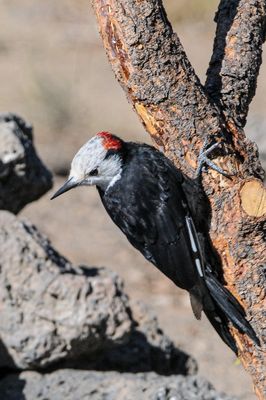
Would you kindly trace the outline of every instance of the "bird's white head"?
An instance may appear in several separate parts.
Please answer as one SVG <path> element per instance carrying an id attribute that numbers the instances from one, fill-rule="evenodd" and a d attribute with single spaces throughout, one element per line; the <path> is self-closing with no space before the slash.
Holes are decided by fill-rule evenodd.
<path id="1" fill-rule="evenodd" d="M 53 195 L 52 199 L 77 186 L 90 185 L 96 185 L 103 190 L 107 190 L 111 186 L 119 179 L 121 175 L 122 161 L 120 151 L 123 145 L 123 141 L 117 137 L 107 132 L 100 132 L 83 145 L 74 157 L 71 166 L 69 177 L 63 186 Z"/>

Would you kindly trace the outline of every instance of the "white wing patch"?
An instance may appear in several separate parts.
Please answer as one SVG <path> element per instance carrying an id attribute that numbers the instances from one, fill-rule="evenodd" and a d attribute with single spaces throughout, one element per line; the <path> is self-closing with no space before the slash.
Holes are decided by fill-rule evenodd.
<path id="1" fill-rule="evenodd" d="M 185 217 L 185 218 L 188 231 L 190 240 L 191 248 L 195 255 L 195 264 L 200 277 L 204 277 L 201 259 L 201 253 L 198 240 L 197 235 L 192 218 L 188 216 Z"/>
<path id="2" fill-rule="evenodd" d="M 202 266 L 201 267 L 201 262 L 199 258 L 196 258 L 195 261 L 198 272 L 201 277 L 203 277 Z"/>

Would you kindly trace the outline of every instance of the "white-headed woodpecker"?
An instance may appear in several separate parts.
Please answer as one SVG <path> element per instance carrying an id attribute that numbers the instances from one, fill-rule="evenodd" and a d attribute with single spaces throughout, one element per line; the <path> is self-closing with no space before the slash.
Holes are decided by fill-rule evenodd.
<path id="1" fill-rule="evenodd" d="M 224 341 L 237 354 L 237 347 L 228 327 L 229 321 L 240 331 L 247 334 L 255 343 L 259 345 L 259 341 L 253 329 L 245 317 L 245 313 L 242 307 L 230 292 L 221 284 L 213 270 L 203 258 L 197 234 L 189 208 L 189 203 L 182 186 L 184 179 L 182 174 L 166 156 L 152 146 L 130 142 L 126 142 L 107 132 L 101 132 L 89 140 L 78 152 L 73 159 L 69 178 L 65 184 L 56 192 L 52 198 L 56 197 L 75 187 L 83 185 L 96 185 L 103 204 L 110 217 L 126 236 L 130 243 L 143 254 L 145 258 L 153 264 L 179 287 L 188 291 L 190 295 L 192 308 L 196 317 L 200 318 L 201 310 L 203 310 L 213 326 Z"/>

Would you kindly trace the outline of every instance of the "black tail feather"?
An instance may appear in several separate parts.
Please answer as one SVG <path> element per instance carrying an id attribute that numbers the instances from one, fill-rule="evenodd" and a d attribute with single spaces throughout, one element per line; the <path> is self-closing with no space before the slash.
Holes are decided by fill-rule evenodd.
<path id="1" fill-rule="evenodd" d="M 237 329 L 241 332 L 247 334 L 256 344 L 260 346 L 260 342 L 255 332 L 250 324 L 245 317 L 246 315 L 244 310 L 233 295 L 225 288 L 222 285 L 214 275 L 207 270 L 205 277 L 205 281 L 211 295 L 216 305 L 233 325 Z M 204 310 L 207 316 L 214 327 L 224 340 L 224 336 L 218 331 L 221 330 L 221 325 L 218 320 L 221 316 L 220 311 L 216 318 L 213 312 L 207 312 Z M 232 346 L 225 340 L 228 345 L 232 348 Z M 231 337 L 232 341 L 233 339 L 228 330 L 228 333 Z M 226 332 L 226 338 L 228 339 L 227 334 Z"/>
<path id="2" fill-rule="evenodd" d="M 234 339 L 229 330 L 228 325 L 228 321 L 225 317 L 223 313 L 219 308 L 215 308 L 214 310 L 210 310 L 206 309 L 204 311 L 205 314 L 216 331 L 224 342 L 230 347 L 232 351 L 236 354 L 238 353 L 238 350 Z"/>

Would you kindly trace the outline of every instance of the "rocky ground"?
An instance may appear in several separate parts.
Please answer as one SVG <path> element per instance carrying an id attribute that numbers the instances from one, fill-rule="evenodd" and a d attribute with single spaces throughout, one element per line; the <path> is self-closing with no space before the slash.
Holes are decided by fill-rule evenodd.
<path id="1" fill-rule="evenodd" d="M 33 0 L 1 0 L 0 5 L 0 78 L 1 86 L 0 109 L 18 112 L 34 124 L 37 148 L 48 167 L 56 174 L 54 190 L 62 184 L 69 167 L 70 161 L 79 146 L 97 131 L 109 130 L 127 139 L 149 141 L 111 72 L 99 39 L 93 15 L 86 0 L 72 0 L 37 2 Z M 243 400 L 250 400 L 254 398 L 249 377 L 235 361 L 234 356 L 220 340 L 205 319 L 199 323 L 193 319 L 187 295 L 179 290 L 149 264 L 132 248 L 106 215 L 100 203 L 96 191 L 82 188 L 52 202 L 48 199 L 52 191 L 38 201 L 29 205 L 22 211 L 22 216 L 27 218 L 49 237 L 56 248 L 75 265 L 106 266 L 122 277 L 125 283 L 125 292 L 129 294 L 131 299 L 145 301 L 158 316 L 160 325 L 176 346 L 180 347 L 197 359 L 200 375 L 208 377 L 218 390 L 237 395 Z M 202 1 L 198 7 L 198 0 L 177 2 L 168 0 L 166 4 L 171 19 L 199 76 L 203 81 L 211 52 L 214 27 L 212 20 L 218 1 Z M 251 107 L 247 131 L 248 135 L 255 138 L 260 147 L 262 160 L 266 160 L 266 152 L 264 134 L 266 123 L 265 116 L 266 64 L 264 63 L 259 77 L 257 95 Z M 17 190 L 12 191 L 9 198 L 16 198 Z M 22 207 L 19 203 L 13 211 L 17 211 Z M 0 203 L 5 201 L 6 196 L 0 197 Z M 3 168 L 0 164 L 0 177 Z"/>
<path id="2" fill-rule="evenodd" d="M 159 400 L 235 400 L 227 395 L 217 393 L 210 383 L 201 378 L 193 376 L 194 377 L 172 376 L 173 377 L 160 376 L 154 373 L 120 374 L 113 372 L 109 372 L 105 373 L 92 371 L 80 371 L 68 369 L 69 370 L 60 370 L 46 375 L 42 375 L 36 372 L 24 372 L 19 375 L 9 375 L 0 382 L 0 391 L 4 398 L 10 400 L 34 400 L 38 399 L 43 400 L 49 399 L 58 400 L 137 400 L 148 399 Z"/>

